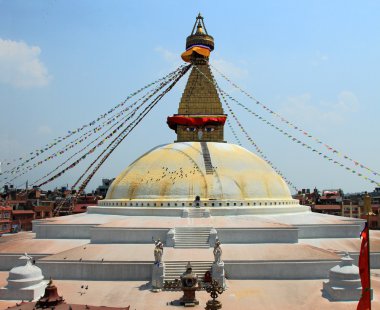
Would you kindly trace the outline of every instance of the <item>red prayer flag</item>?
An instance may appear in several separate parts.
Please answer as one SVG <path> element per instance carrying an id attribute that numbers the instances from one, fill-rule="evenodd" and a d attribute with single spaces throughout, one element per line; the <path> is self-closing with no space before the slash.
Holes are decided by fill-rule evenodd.
<path id="1" fill-rule="evenodd" d="M 357 307 L 357 310 L 371 310 L 371 301 L 370 280 L 369 257 L 369 232 L 368 223 L 366 223 L 361 235 L 362 240 L 361 245 L 359 260 L 359 271 L 361 279 L 362 289 L 362 295 Z"/>

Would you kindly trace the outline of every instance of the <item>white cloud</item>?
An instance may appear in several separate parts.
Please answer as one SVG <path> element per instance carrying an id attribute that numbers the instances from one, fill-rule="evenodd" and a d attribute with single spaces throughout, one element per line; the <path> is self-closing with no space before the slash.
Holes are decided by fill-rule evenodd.
<path id="1" fill-rule="evenodd" d="M 357 111 L 358 105 L 358 100 L 355 94 L 350 91 L 341 91 L 337 96 L 335 100 L 329 100 L 317 102 L 312 98 L 311 94 L 307 93 L 301 95 L 289 97 L 285 100 L 285 102 L 280 109 L 279 113 L 289 119 L 297 123 L 301 121 L 304 123 L 327 124 L 331 125 L 335 123 L 341 124 L 347 120 L 353 113 Z"/>
<path id="2" fill-rule="evenodd" d="M 237 66 L 234 64 L 222 58 L 216 58 L 211 60 L 211 64 L 218 70 L 226 76 L 233 79 L 240 79 L 245 78 L 249 75 L 247 70 Z"/>
<path id="3" fill-rule="evenodd" d="M 1 144 L 0 153 L 0 161 L 5 162 L 10 159 L 16 156 L 16 154 L 21 153 L 22 148 L 22 144 L 18 141 L 16 139 L 10 138 L 8 134 L 0 134 L 0 146 Z"/>
<path id="4" fill-rule="evenodd" d="M 47 85 L 51 79 L 48 71 L 40 59 L 41 49 L 37 46 L 30 46 L 23 42 L 19 42 L 10 40 L 4 40 L 0 38 L 0 83 L 13 86 L 17 88 L 23 88 L 42 87 Z"/>
<path id="5" fill-rule="evenodd" d="M 336 104 L 336 107 L 346 112 L 356 112 L 358 107 L 358 100 L 355 94 L 349 91 L 342 91 L 338 96 L 338 100 Z"/>
<path id="6" fill-rule="evenodd" d="M 159 53 L 165 60 L 171 63 L 176 62 L 178 62 L 180 58 L 180 55 L 174 52 L 170 51 L 167 49 L 160 46 L 159 46 L 155 48 L 155 51 Z"/>
<path id="7" fill-rule="evenodd" d="M 49 127 L 45 125 L 42 125 L 38 127 L 37 132 L 42 135 L 50 135 L 52 133 L 52 129 Z"/>
<path id="8" fill-rule="evenodd" d="M 329 58 L 328 55 L 319 51 L 316 51 L 315 56 L 314 54 L 314 59 L 312 61 L 312 65 L 317 66 L 318 66 L 327 61 L 328 61 Z"/>
<path id="9" fill-rule="evenodd" d="M 183 62 L 181 58 L 181 53 L 179 52 L 174 52 L 167 49 L 163 47 L 159 46 L 154 49 L 167 63 L 169 63 L 172 68 L 175 68 L 179 66 Z"/>
<path id="10" fill-rule="evenodd" d="M 222 58 L 220 58 L 216 55 L 211 55 L 211 64 L 222 73 L 228 77 L 235 79 L 239 79 L 247 77 L 248 71 Z M 164 60 L 174 65 L 174 66 L 178 66 L 183 62 L 181 59 L 181 52 L 174 52 L 160 46 L 157 46 L 154 50 L 161 55 Z"/>

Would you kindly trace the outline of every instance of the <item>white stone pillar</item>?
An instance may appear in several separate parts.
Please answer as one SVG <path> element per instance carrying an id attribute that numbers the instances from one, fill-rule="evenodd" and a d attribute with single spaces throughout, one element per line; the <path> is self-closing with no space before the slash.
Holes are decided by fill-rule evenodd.
<path id="1" fill-rule="evenodd" d="M 224 262 L 222 261 L 218 263 L 216 262 L 214 262 L 212 266 L 212 280 L 216 280 L 218 282 L 219 286 L 223 287 L 225 290 L 226 284 L 225 277 Z"/>
<path id="2" fill-rule="evenodd" d="M 175 243 L 175 228 L 173 228 L 169 230 L 166 237 L 166 246 L 169 247 L 174 247 Z"/>
<path id="3" fill-rule="evenodd" d="M 182 216 L 184 218 L 188 218 L 189 216 L 189 210 L 187 209 L 183 209 Z"/>
<path id="4" fill-rule="evenodd" d="M 209 243 L 210 247 L 214 247 L 215 243 L 218 238 L 217 234 L 217 230 L 215 228 L 211 228 L 209 238 Z"/>
<path id="5" fill-rule="evenodd" d="M 158 263 L 160 264 L 155 263 L 153 266 L 152 271 L 152 284 L 153 290 L 157 291 L 162 289 L 163 288 L 165 273 L 165 264 L 162 262 Z"/>

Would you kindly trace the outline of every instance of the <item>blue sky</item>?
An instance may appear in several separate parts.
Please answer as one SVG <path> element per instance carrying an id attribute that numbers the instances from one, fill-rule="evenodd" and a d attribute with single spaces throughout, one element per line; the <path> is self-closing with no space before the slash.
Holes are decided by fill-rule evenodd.
<path id="1" fill-rule="evenodd" d="M 0 161 L 26 154 L 70 130 L 89 122 L 121 101 L 138 88 L 164 75 L 181 64 L 180 56 L 199 10 L 203 14 L 208 32 L 215 37 L 215 50 L 211 56 L 211 62 L 242 87 L 266 105 L 328 144 L 374 170 L 380 172 L 380 152 L 378 119 L 380 114 L 379 74 L 380 36 L 380 1 L 193 1 L 189 2 L 177 1 L 34 1 L 0 0 Z M 254 140 L 285 176 L 300 188 L 341 188 L 347 192 L 373 189 L 373 185 L 302 147 L 241 110 L 236 109 L 240 119 Z M 114 177 L 138 156 L 156 145 L 175 141 L 174 133 L 166 127 L 166 117 L 176 112 L 184 85 L 182 81 L 152 112 L 135 132 L 115 151 L 90 184 L 89 190 L 99 184 L 102 177 Z M 216 74 L 221 86 L 245 104 L 285 129 L 290 129 L 269 116 L 251 101 L 227 84 Z M 16 180 L 15 185 L 31 182 L 53 168 L 60 161 L 52 162 Z M 49 188 L 73 183 L 85 164 L 51 184 Z M 226 137 L 229 142 L 236 143 L 227 128 Z M 380 182 L 380 178 L 364 171 L 363 173 Z M 349 162 L 337 156 L 337 160 L 352 167 Z M 247 149 L 255 150 L 245 141 Z M 321 151 L 330 154 L 322 146 Z"/>

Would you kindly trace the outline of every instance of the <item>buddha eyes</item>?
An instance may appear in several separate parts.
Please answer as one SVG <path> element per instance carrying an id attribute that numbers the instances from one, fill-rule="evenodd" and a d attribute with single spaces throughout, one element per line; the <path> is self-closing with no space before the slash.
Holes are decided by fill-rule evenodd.
<path id="1" fill-rule="evenodd" d="M 196 130 L 196 128 L 194 127 L 188 127 L 187 126 L 186 131 L 191 132 L 195 132 Z"/>
<path id="2" fill-rule="evenodd" d="M 205 130 L 207 132 L 211 132 L 215 130 L 215 128 L 213 127 L 206 127 Z"/>

